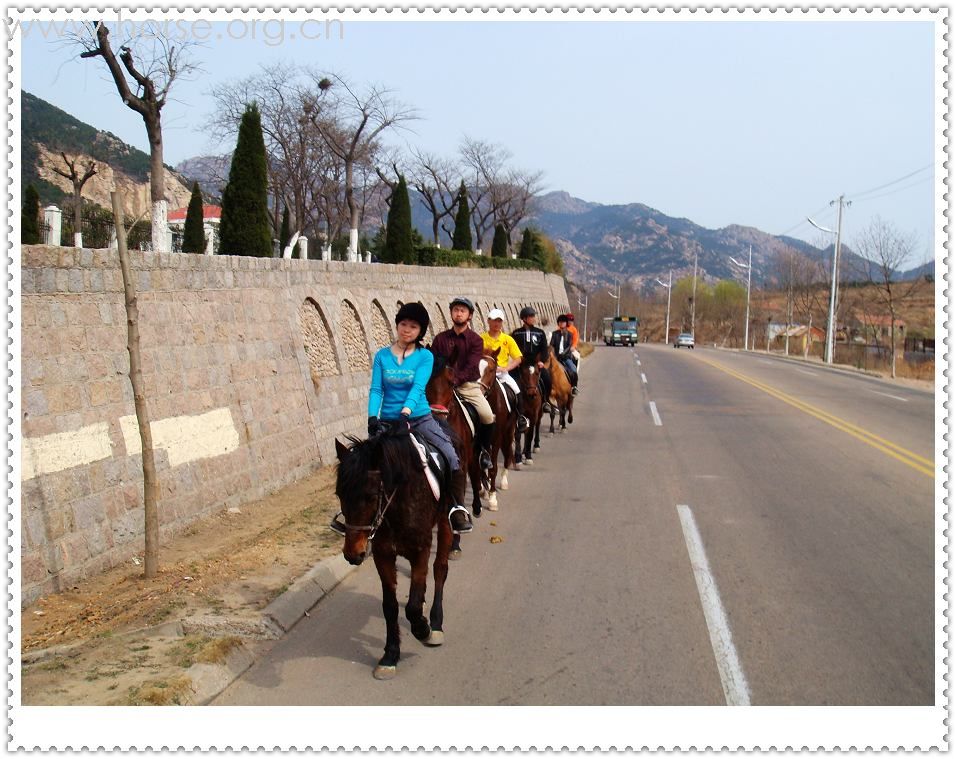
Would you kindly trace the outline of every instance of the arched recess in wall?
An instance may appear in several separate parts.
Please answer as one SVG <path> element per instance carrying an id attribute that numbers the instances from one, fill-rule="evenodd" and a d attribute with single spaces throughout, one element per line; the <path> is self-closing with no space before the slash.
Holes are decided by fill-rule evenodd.
<path id="1" fill-rule="evenodd" d="M 448 319 L 446 313 L 446 309 L 440 304 L 436 302 L 435 305 L 435 311 L 429 315 L 434 320 L 436 331 L 442 331 L 449 328 Z"/>
<path id="2" fill-rule="evenodd" d="M 475 310 L 471 321 L 472 329 L 480 334 L 485 331 L 485 319 L 481 309 L 481 305 L 475 302 Z"/>
<path id="3" fill-rule="evenodd" d="M 371 367 L 368 343 L 365 332 L 356 309 L 348 300 L 343 300 L 340 305 L 339 322 L 340 335 L 344 345 L 350 372 L 365 372 L 370 371 Z"/>
<path id="4" fill-rule="evenodd" d="M 308 358 L 311 378 L 316 391 L 318 391 L 321 378 L 339 375 L 340 372 L 329 325 L 319 305 L 312 298 L 307 298 L 299 308 L 299 317 L 304 349 Z"/>
<path id="5" fill-rule="evenodd" d="M 510 315 L 509 321 L 511 326 L 509 331 L 512 331 L 518 327 L 520 323 L 520 320 L 518 314 L 518 310 L 515 304 L 511 303 L 508 307 L 509 317 Z"/>
<path id="6" fill-rule="evenodd" d="M 371 309 L 372 315 L 371 329 L 373 346 L 376 348 L 384 347 L 390 345 L 393 340 L 393 334 L 390 321 L 386 315 L 383 308 L 377 299 L 373 300 Z"/>

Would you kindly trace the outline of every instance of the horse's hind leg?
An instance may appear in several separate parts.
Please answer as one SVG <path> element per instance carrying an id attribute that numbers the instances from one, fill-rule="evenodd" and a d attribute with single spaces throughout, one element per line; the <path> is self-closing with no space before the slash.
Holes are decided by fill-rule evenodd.
<path id="1" fill-rule="evenodd" d="M 449 552 L 452 541 L 452 533 L 447 520 L 440 519 L 438 526 L 438 540 L 435 560 L 433 568 L 434 582 L 434 596 L 430 614 L 431 634 L 425 641 L 426 645 L 439 646 L 444 642 L 443 631 L 443 590 L 448 574 L 448 566 Z"/>
<path id="2" fill-rule="evenodd" d="M 424 615 L 424 604 L 428 571 L 428 562 L 430 554 L 430 545 L 418 552 L 411 567 L 411 581 L 408 601 L 405 608 L 406 616 L 410 623 L 413 635 L 420 641 L 428 640 L 431 630 L 429 624 Z"/>
<path id="3" fill-rule="evenodd" d="M 399 604 L 396 594 L 397 584 L 396 557 L 394 553 L 385 554 L 373 551 L 373 558 L 381 580 L 383 596 L 382 606 L 386 624 L 386 642 L 384 655 L 379 661 L 372 675 L 377 679 L 383 680 L 393 678 L 396 673 L 397 664 L 400 658 L 400 631 L 398 623 Z"/>

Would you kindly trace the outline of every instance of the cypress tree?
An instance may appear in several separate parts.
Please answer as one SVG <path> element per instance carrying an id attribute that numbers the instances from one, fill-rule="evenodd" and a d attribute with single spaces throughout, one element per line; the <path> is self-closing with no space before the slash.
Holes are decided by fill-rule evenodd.
<path id="1" fill-rule="evenodd" d="M 502 224 L 496 224 L 491 251 L 491 257 L 506 258 L 508 253 L 508 236 Z"/>
<path id="2" fill-rule="evenodd" d="M 457 206 L 457 210 L 455 218 L 455 224 L 452 241 L 452 250 L 472 251 L 472 239 L 470 227 L 470 208 L 469 210 L 467 191 L 464 183 L 462 180 L 458 195 Z"/>
<path id="3" fill-rule="evenodd" d="M 194 182 L 191 198 L 188 207 L 185 221 L 182 248 L 182 253 L 204 253 L 206 244 L 203 220 L 203 201 L 198 182 Z"/>
<path id="4" fill-rule="evenodd" d="M 34 186 L 31 184 L 26 187 L 24 194 L 24 200 L 21 215 L 21 238 L 22 244 L 36 244 L 40 243 L 40 233 L 39 222 L 40 204 L 38 192 Z"/>
<path id="5" fill-rule="evenodd" d="M 288 207 L 284 206 L 279 239 L 279 252 L 280 256 L 284 255 L 285 249 L 289 242 L 291 237 L 290 222 Z"/>
<path id="6" fill-rule="evenodd" d="M 405 177 L 400 175 L 398 184 L 392 195 L 386 223 L 385 241 L 382 253 L 382 260 L 387 263 L 396 263 L 413 264 L 417 263 L 417 255 L 413 240 L 410 202 Z"/>
<path id="7" fill-rule="evenodd" d="M 267 199 L 267 163 L 259 110 L 254 103 L 247 106 L 241 122 L 236 148 L 232 158 L 228 182 L 223 192 L 220 228 L 220 249 L 224 254 L 272 257 L 272 239 Z"/>
<path id="8" fill-rule="evenodd" d="M 534 234 L 530 228 L 525 228 L 523 233 L 522 240 L 519 251 L 519 258 L 527 260 L 533 260 L 535 253 L 534 238 Z"/>

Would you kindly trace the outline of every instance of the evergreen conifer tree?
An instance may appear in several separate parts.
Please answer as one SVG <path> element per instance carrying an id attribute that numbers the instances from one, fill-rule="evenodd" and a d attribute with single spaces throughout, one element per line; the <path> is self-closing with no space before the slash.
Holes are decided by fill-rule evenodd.
<path id="1" fill-rule="evenodd" d="M 220 229 L 220 249 L 223 254 L 268 257 L 272 256 L 272 238 L 267 200 L 267 163 L 259 110 L 254 103 L 247 106 L 241 122 L 236 148 L 232 158 L 228 182 L 223 193 Z"/>
<path id="2" fill-rule="evenodd" d="M 39 217 L 40 209 L 40 204 L 38 192 L 34 186 L 30 183 L 24 191 L 24 199 L 21 216 L 21 238 L 22 244 L 40 244 L 40 239 Z"/>
<path id="3" fill-rule="evenodd" d="M 526 227 L 523 233 L 522 240 L 519 251 L 519 259 L 532 260 L 534 257 L 535 252 L 534 239 L 534 234 L 530 227 Z"/>
<path id="4" fill-rule="evenodd" d="M 182 246 L 182 253 L 204 253 L 206 244 L 203 221 L 203 201 L 198 182 L 194 182 L 191 197 L 188 207 L 184 227 Z"/>
<path id="5" fill-rule="evenodd" d="M 413 264 L 417 263 L 417 254 L 414 245 L 412 227 L 410 202 L 405 177 L 400 175 L 399 182 L 392 195 L 386 223 L 385 241 L 382 253 L 382 261 L 388 263 L 396 263 Z"/>
<path id="6" fill-rule="evenodd" d="M 491 251 L 491 257 L 507 258 L 508 250 L 508 236 L 502 224 L 496 224 Z"/>
<path id="7" fill-rule="evenodd" d="M 464 183 L 462 180 L 458 195 L 454 229 L 452 241 L 452 250 L 472 251 L 472 239 L 470 225 L 470 208 L 469 210 L 467 191 Z"/>
<path id="8" fill-rule="evenodd" d="M 284 205 L 279 240 L 279 250 L 280 256 L 284 254 L 285 249 L 291 238 L 290 220 L 288 207 Z"/>

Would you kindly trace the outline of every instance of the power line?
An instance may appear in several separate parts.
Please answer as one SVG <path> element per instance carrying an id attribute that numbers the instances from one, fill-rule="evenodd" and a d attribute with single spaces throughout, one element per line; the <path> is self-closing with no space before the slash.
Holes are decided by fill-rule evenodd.
<path id="1" fill-rule="evenodd" d="M 865 202 L 889 196 L 920 185 L 925 183 L 931 177 L 925 177 L 915 182 L 893 190 L 889 192 L 873 196 L 861 198 L 863 199 L 856 198 L 855 202 Z"/>
<path id="2" fill-rule="evenodd" d="M 855 200 L 859 200 L 861 197 L 873 192 L 884 189 L 907 179 L 928 169 L 933 167 L 933 164 L 928 164 L 906 175 L 885 184 L 863 191 L 852 193 L 847 193 Z"/>

